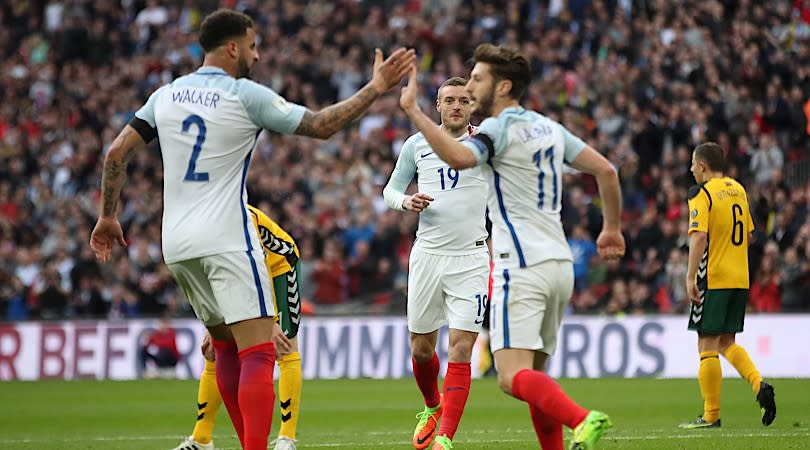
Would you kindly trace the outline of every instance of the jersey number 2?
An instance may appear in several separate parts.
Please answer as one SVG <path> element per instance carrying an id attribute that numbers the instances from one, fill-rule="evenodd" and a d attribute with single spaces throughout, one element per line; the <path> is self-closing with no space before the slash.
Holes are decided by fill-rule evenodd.
<path id="1" fill-rule="evenodd" d="M 744 225 L 741 220 L 743 215 L 743 211 L 741 206 L 737 204 L 732 204 L 731 208 L 732 210 L 732 214 L 733 224 L 731 236 L 731 243 L 736 246 L 739 246 L 743 244 Z"/>
<path id="2" fill-rule="evenodd" d="M 196 172 L 196 163 L 199 156 L 206 137 L 206 126 L 204 120 L 198 115 L 194 114 L 187 117 L 182 124 L 182 133 L 188 133 L 192 124 L 196 125 L 198 129 L 198 133 L 195 144 L 193 147 L 184 181 L 203 182 L 209 181 L 209 174 L 206 172 Z"/>

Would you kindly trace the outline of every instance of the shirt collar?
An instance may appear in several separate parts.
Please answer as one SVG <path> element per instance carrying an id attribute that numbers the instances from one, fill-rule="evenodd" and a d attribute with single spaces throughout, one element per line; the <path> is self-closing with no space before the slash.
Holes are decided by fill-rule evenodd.
<path id="1" fill-rule="evenodd" d="M 218 74 L 227 75 L 227 71 L 226 73 L 222 68 L 213 66 L 201 66 L 196 72 L 196 73 L 203 74 Z"/>

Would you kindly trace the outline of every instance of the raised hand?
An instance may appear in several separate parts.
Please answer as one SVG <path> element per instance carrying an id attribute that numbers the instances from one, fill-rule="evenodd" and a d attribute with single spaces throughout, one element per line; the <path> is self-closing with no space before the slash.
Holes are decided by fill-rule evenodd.
<path id="1" fill-rule="evenodd" d="M 383 61 L 383 53 L 378 47 L 375 51 L 375 55 L 373 67 L 373 75 L 371 83 L 382 93 L 387 91 L 399 84 L 408 73 L 416 60 L 415 50 L 411 49 L 400 48 L 393 52 L 388 58 Z"/>
<path id="2" fill-rule="evenodd" d="M 410 73 L 407 85 L 402 88 L 400 98 L 400 106 L 405 112 L 409 114 L 409 111 L 413 111 L 414 109 L 418 109 L 417 99 L 419 86 L 417 82 L 418 70 L 415 65 L 410 68 Z"/>

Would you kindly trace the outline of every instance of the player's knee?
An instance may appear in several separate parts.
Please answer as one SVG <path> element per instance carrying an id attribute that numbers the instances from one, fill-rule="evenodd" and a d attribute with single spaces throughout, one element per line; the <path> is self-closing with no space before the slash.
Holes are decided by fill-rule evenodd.
<path id="1" fill-rule="evenodd" d="M 720 336 L 719 343 L 719 352 L 723 352 L 730 346 L 735 343 L 735 338 L 734 334 L 725 334 Z"/>
<path id="2" fill-rule="evenodd" d="M 464 340 L 460 340 L 455 342 L 451 342 L 448 355 L 449 360 L 453 362 L 470 362 L 473 348 L 475 341 Z"/>
<path id="3" fill-rule="evenodd" d="M 415 360 L 419 363 L 427 362 L 433 358 L 435 351 L 428 343 L 418 342 L 414 341 L 412 347 L 412 355 Z"/>
<path id="4" fill-rule="evenodd" d="M 510 372 L 503 371 L 498 373 L 498 384 L 500 389 L 505 393 L 512 396 L 512 382 L 514 374 Z"/>

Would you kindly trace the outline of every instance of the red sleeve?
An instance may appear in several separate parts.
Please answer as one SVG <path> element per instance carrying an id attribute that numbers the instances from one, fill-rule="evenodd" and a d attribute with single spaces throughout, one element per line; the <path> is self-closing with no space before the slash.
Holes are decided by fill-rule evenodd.
<path id="1" fill-rule="evenodd" d="M 168 333 L 170 340 L 169 339 L 170 347 L 170 348 L 174 355 L 177 360 L 179 360 L 181 355 L 180 354 L 177 348 L 176 343 L 176 332 L 174 329 L 170 329 Z"/>

